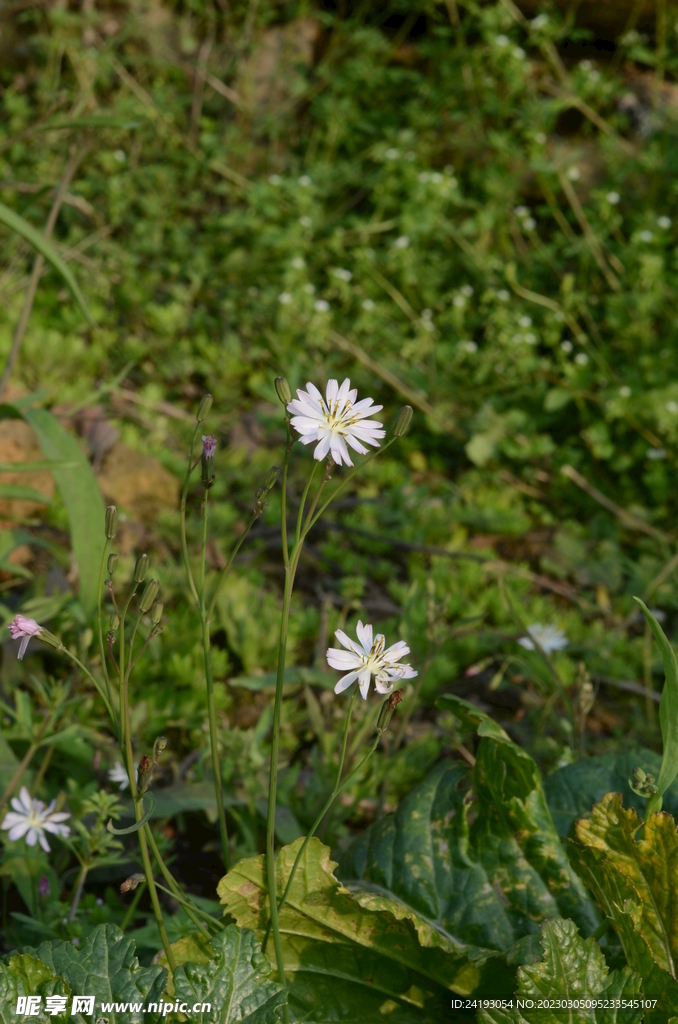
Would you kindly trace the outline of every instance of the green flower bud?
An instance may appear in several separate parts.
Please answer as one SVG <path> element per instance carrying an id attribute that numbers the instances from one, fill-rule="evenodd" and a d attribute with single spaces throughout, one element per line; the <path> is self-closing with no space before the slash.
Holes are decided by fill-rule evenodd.
<path id="1" fill-rule="evenodd" d="M 160 601 L 156 601 L 151 611 L 151 619 L 154 626 L 158 625 L 161 619 L 163 610 L 163 603 Z"/>
<path id="2" fill-rule="evenodd" d="M 151 579 L 147 584 L 142 595 L 140 603 L 140 611 L 144 614 L 150 610 L 158 594 L 160 584 L 157 579 Z"/>
<path id="3" fill-rule="evenodd" d="M 399 689 L 392 692 L 388 698 L 384 702 L 381 707 L 377 723 L 377 730 L 381 733 L 387 729 L 396 707 L 401 702 L 403 695 L 403 689 Z"/>
<path id="4" fill-rule="evenodd" d="M 267 492 L 271 490 L 275 484 L 277 480 L 279 472 L 279 466 L 273 466 L 269 472 L 265 485 L 265 491 Z"/>
<path id="5" fill-rule="evenodd" d="M 413 410 L 411 406 L 407 405 L 401 408 L 396 421 L 394 429 L 394 434 L 396 437 L 400 437 L 407 433 L 413 416 Z"/>
<path id="6" fill-rule="evenodd" d="M 148 790 L 155 765 L 148 754 L 141 757 L 137 771 L 137 783 L 139 795 L 143 795 Z"/>
<path id="7" fill-rule="evenodd" d="M 164 751 L 167 745 L 167 738 L 164 736 L 160 736 L 156 738 L 154 745 L 154 760 L 158 761 L 157 760 L 158 755 Z"/>
<path id="8" fill-rule="evenodd" d="M 105 537 L 110 540 L 116 536 L 118 521 L 118 514 L 116 506 L 112 505 L 107 507 L 105 515 Z"/>
<path id="9" fill-rule="evenodd" d="M 148 568 L 149 562 L 148 555 L 144 553 L 138 557 L 135 565 L 133 578 L 136 583 L 141 583 L 144 579 Z"/>
<path id="10" fill-rule="evenodd" d="M 286 407 L 291 400 L 291 390 L 289 384 L 284 376 L 278 376 L 275 380 L 275 388 L 280 401 Z"/>
<path id="11" fill-rule="evenodd" d="M 108 558 L 107 563 L 107 569 L 109 577 L 113 576 L 117 568 L 118 562 L 118 555 L 115 553 L 111 553 Z"/>
<path id="12" fill-rule="evenodd" d="M 207 392 L 200 401 L 196 415 L 197 424 L 203 422 L 209 414 L 213 401 L 213 396 Z"/>
<path id="13" fill-rule="evenodd" d="M 115 611 L 110 618 L 110 629 L 113 631 L 117 631 L 119 627 L 120 623 L 120 619 L 118 614 Z"/>

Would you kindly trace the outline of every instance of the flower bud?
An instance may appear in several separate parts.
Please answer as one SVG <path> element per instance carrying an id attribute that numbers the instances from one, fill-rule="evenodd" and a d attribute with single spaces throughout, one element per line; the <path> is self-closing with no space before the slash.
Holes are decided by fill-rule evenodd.
<path id="1" fill-rule="evenodd" d="M 158 625 L 161 619 L 163 610 L 163 603 L 160 601 L 156 601 L 153 606 L 151 610 L 151 619 L 154 626 Z"/>
<path id="2" fill-rule="evenodd" d="M 211 487 L 214 481 L 214 455 L 217 443 L 216 438 L 212 436 L 203 436 L 203 450 L 201 460 L 201 476 L 204 488 L 207 490 Z"/>
<path id="3" fill-rule="evenodd" d="M 116 536 L 118 521 L 118 514 L 116 506 L 112 505 L 107 507 L 105 515 L 105 537 L 110 540 Z"/>
<path id="4" fill-rule="evenodd" d="M 111 615 L 110 622 L 110 629 L 114 632 L 118 630 L 120 623 L 120 619 L 118 614 L 115 612 Z"/>
<path id="5" fill-rule="evenodd" d="M 275 484 L 277 480 L 279 472 L 279 466 L 273 466 L 269 472 L 265 485 L 265 491 L 267 492 L 271 490 Z"/>
<path id="6" fill-rule="evenodd" d="M 275 386 L 278 397 L 285 408 L 291 400 L 291 390 L 289 384 L 284 376 L 278 376 L 275 380 Z"/>
<path id="7" fill-rule="evenodd" d="M 156 738 L 154 745 L 154 763 L 157 763 L 157 759 L 159 755 L 164 751 L 167 745 L 167 738 L 164 736 L 160 736 Z"/>
<path id="8" fill-rule="evenodd" d="M 141 583 L 144 579 L 148 568 L 149 562 L 148 555 L 144 553 L 138 557 L 135 565 L 133 578 L 136 583 Z"/>
<path id="9" fill-rule="evenodd" d="M 401 702 L 403 695 L 403 689 L 402 688 L 392 692 L 388 698 L 384 702 L 381 707 L 377 723 L 377 730 L 381 733 L 387 729 L 396 707 Z"/>
<path id="10" fill-rule="evenodd" d="M 108 576 L 112 577 L 117 569 L 118 561 L 118 555 L 115 553 L 111 553 L 108 558 L 107 565 Z"/>
<path id="11" fill-rule="evenodd" d="M 143 795 L 148 789 L 155 765 L 149 755 L 143 755 L 140 760 L 137 772 L 137 783 L 139 795 Z"/>
<path id="12" fill-rule="evenodd" d="M 134 873 L 120 884 L 120 893 L 126 893 L 130 891 L 134 891 L 139 885 L 146 881 L 146 876 L 142 873 Z"/>
<path id="13" fill-rule="evenodd" d="M 413 410 L 411 406 L 405 404 L 401 409 L 396 420 L 394 430 L 394 434 L 396 437 L 400 437 L 407 433 L 413 416 Z"/>
<path id="14" fill-rule="evenodd" d="M 207 417 L 210 411 L 213 401 L 213 396 L 207 392 L 200 401 L 196 415 L 197 424 L 203 422 Z"/>
<path id="15" fill-rule="evenodd" d="M 158 594 L 160 584 L 157 579 L 151 579 L 147 584 L 142 595 L 139 606 L 141 613 L 145 614 L 150 610 Z"/>

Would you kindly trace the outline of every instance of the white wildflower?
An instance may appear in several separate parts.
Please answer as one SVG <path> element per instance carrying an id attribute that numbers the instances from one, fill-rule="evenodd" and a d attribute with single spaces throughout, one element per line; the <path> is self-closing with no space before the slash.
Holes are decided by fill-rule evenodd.
<path id="1" fill-rule="evenodd" d="M 9 831 L 9 840 L 15 841 L 25 836 L 26 845 L 33 847 L 38 841 L 44 851 L 49 852 L 50 848 L 44 831 L 67 837 L 70 833 L 70 827 L 60 823 L 71 817 L 69 813 L 63 812 L 54 813 L 57 801 L 53 800 L 47 807 L 43 801 L 31 797 L 26 787 L 22 787 L 19 797 L 11 799 L 11 806 L 15 809 L 5 815 L 1 828 Z"/>
<path id="2" fill-rule="evenodd" d="M 575 362 L 579 365 L 587 365 L 589 361 L 589 358 L 587 354 L 583 352 L 579 352 L 575 357 Z"/>
<path id="3" fill-rule="evenodd" d="M 608 203 L 612 205 L 617 205 L 620 201 L 620 196 L 618 192 L 614 191 L 609 191 L 605 197 Z"/>
<path id="4" fill-rule="evenodd" d="M 572 341 L 566 340 L 561 343 L 561 350 L 567 354 L 571 352 L 573 348 Z"/>
<path id="5" fill-rule="evenodd" d="M 500 301 L 505 302 L 509 301 L 510 297 L 510 293 L 505 289 L 501 289 L 497 291 L 497 297 Z"/>
<path id="6" fill-rule="evenodd" d="M 527 328 L 532 326 L 532 319 L 529 315 L 524 315 L 519 318 L 519 323 L 521 327 Z"/>
<path id="7" fill-rule="evenodd" d="M 665 407 L 668 412 L 672 414 L 678 413 L 678 402 L 671 400 L 666 403 Z"/>
<path id="8" fill-rule="evenodd" d="M 474 294 L 474 288 L 469 284 L 464 284 L 460 289 L 461 293 L 465 296 L 469 298 Z"/>
<path id="9" fill-rule="evenodd" d="M 337 278 L 346 282 L 349 282 L 352 278 L 352 273 L 350 270 L 343 268 L 335 268 L 330 272 Z"/>
<path id="10" fill-rule="evenodd" d="M 319 312 L 328 312 L 330 308 L 330 305 L 328 301 L 321 298 L 322 299 L 317 299 L 314 303 L 314 309 Z"/>
<path id="11" fill-rule="evenodd" d="M 309 216 L 305 215 L 299 218 L 299 222 L 302 227 L 309 228 L 312 226 L 312 220 Z"/>
<path id="12" fill-rule="evenodd" d="M 368 298 L 362 302 L 362 308 L 366 311 L 371 311 L 375 309 L 375 304 L 373 300 Z"/>
<path id="13" fill-rule="evenodd" d="M 410 245 L 410 241 L 409 236 L 403 235 L 397 238 L 393 244 L 395 248 L 402 249 L 406 248 Z"/>
<path id="14" fill-rule="evenodd" d="M 478 348 L 477 343 L 472 340 L 465 340 L 460 343 L 463 350 L 470 354 L 477 352 Z"/>
<path id="15" fill-rule="evenodd" d="M 280 175 L 273 173 L 268 178 L 269 183 L 276 185 L 280 184 L 281 180 Z"/>
<path id="16" fill-rule="evenodd" d="M 118 784 L 121 792 L 129 786 L 129 779 L 127 770 L 121 762 L 116 761 L 115 765 L 107 772 L 108 779 L 113 784 Z"/>
<path id="17" fill-rule="evenodd" d="M 114 158 L 120 163 L 124 163 L 127 158 L 125 151 L 121 149 L 116 149 L 113 154 Z"/>
<path id="18" fill-rule="evenodd" d="M 315 286 L 311 283 L 306 283 L 303 287 L 304 292 L 309 295 L 313 295 L 315 292 Z"/>
<path id="19" fill-rule="evenodd" d="M 646 453 L 646 457 L 651 460 L 663 460 L 667 458 L 667 453 L 664 448 L 658 447 L 660 448 L 650 448 Z"/>
<path id="20" fill-rule="evenodd" d="M 305 268 L 305 262 L 303 258 L 299 256 L 296 257 L 291 260 L 291 265 L 294 269 L 301 270 Z"/>
<path id="21" fill-rule="evenodd" d="M 661 216 L 657 218 L 657 225 L 661 228 L 665 230 L 669 229 L 671 227 L 672 223 L 671 219 L 666 216 Z"/>
<path id="22" fill-rule="evenodd" d="M 515 47 L 513 50 L 513 55 L 516 59 L 520 60 L 524 59 L 526 55 L 526 51 L 521 47 Z"/>
<path id="23" fill-rule="evenodd" d="M 399 155 L 399 150 L 393 147 L 389 147 L 385 152 L 385 157 L 390 160 L 394 160 L 398 159 Z"/>
<path id="24" fill-rule="evenodd" d="M 520 219 L 524 218 L 528 216 L 530 212 L 528 206 L 520 205 L 514 208 L 514 214 Z"/>
<path id="25" fill-rule="evenodd" d="M 537 144 L 542 145 L 547 142 L 547 135 L 540 131 L 535 134 L 534 139 Z"/>
<path id="26" fill-rule="evenodd" d="M 284 305 L 289 304 L 292 300 L 292 296 L 289 292 L 284 292 L 278 295 L 278 301 Z"/>
<path id="27" fill-rule="evenodd" d="M 523 226 L 526 231 L 532 231 L 536 226 L 536 220 L 532 217 L 526 217 L 523 222 Z"/>
<path id="28" fill-rule="evenodd" d="M 501 34 L 496 37 L 495 42 L 497 46 L 501 47 L 505 47 L 509 44 L 510 40 L 506 35 Z"/>
<path id="29" fill-rule="evenodd" d="M 580 179 L 581 175 L 581 172 L 579 168 L 575 166 L 573 166 L 568 169 L 567 174 L 568 179 L 572 181 L 576 181 Z"/>
<path id="30" fill-rule="evenodd" d="M 639 233 L 639 237 L 641 241 L 648 243 L 653 240 L 653 234 L 648 230 L 644 230 Z"/>
<path id="31" fill-rule="evenodd" d="M 619 393 L 621 397 L 626 398 L 630 397 L 632 392 L 629 386 L 625 385 L 619 388 Z"/>
<path id="32" fill-rule="evenodd" d="M 383 406 L 375 406 L 371 397 L 356 402 L 357 390 L 350 387 L 350 379 L 346 378 L 341 385 L 334 378 L 328 381 L 325 399 L 315 386 L 309 382 L 306 391 L 297 390 L 298 399 L 293 399 L 287 406 L 288 412 L 292 414 L 291 424 L 300 435 L 300 439 L 303 444 L 318 442 L 313 455 L 316 460 L 323 460 L 330 452 L 335 463 L 353 465 L 348 451 L 347 444 L 360 454 L 367 454 L 369 450 L 362 442 L 376 447 L 380 447 L 378 439 L 385 436 L 382 423 L 369 418 L 373 414 L 381 410 Z"/>
<path id="33" fill-rule="evenodd" d="M 535 650 L 537 645 L 547 654 L 565 648 L 569 643 L 564 631 L 553 625 L 545 625 L 537 622 L 527 627 L 528 636 L 521 637 L 518 642 L 522 647 L 528 650 Z"/>
<path id="34" fill-rule="evenodd" d="M 306 175 L 303 175 L 298 178 L 298 184 L 304 187 L 308 187 L 312 184 L 312 180 L 310 176 Z"/>
<path id="35" fill-rule="evenodd" d="M 336 638 L 345 649 L 327 649 L 327 659 L 330 667 L 347 673 L 340 678 L 335 687 L 335 694 L 345 690 L 357 680 L 363 699 L 367 699 L 371 680 L 374 676 L 375 690 L 382 695 L 392 692 L 394 682 L 415 677 L 418 673 L 411 666 L 398 664 L 401 658 L 410 653 L 410 649 L 403 640 L 385 649 L 385 637 L 378 633 L 373 640 L 373 627 L 369 623 L 364 626 L 360 620 L 356 628 L 358 643 L 354 642 L 341 629 L 335 632 Z"/>

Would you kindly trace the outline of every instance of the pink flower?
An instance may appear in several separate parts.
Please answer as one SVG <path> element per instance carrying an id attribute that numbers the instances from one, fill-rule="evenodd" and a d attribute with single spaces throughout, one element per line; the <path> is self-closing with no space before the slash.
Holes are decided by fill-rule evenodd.
<path id="1" fill-rule="evenodd" d="M 210 435 L 208 436 L 202 435 L 203 447 L 203 458 L 213 458 L 217 444 L 217 439 Z"/>
<path id="2" fill-rule="evenodd" d="M 30 637 L 35 636 L 41 636 L 42 628 L 36 621 L 17 613 L 14 620 L 9 625 L 10 634 L 13 639 L 22 639 L 19 649 L 18 655 L 18 659 L 22 660 L 26 651 Z"/>

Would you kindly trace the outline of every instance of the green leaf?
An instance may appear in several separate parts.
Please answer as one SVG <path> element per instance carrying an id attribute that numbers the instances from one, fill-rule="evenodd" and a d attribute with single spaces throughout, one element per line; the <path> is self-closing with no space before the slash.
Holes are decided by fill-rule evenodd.
<path id="1" fill-rule="evenodd" d="M 72 545 L 79 572 L 80 583 L 79 598 L 86 615 L 93 613 L 97 601 L 99 568 L 104 541 L 104 505 L 96 478 L 76 439 L 63 428 L 56 418 L 46 410 L 24 405 L 19 412 L 36 433 L 43 453 L 47 459 L 68 463 L 70 468 L 60 467 L 53 470 L 56 482 L 68 516 Z"/>
<path id="2" fill-rule="evenodd" d="M 97 1017 L 102 1013 L 101 1002 L 157 1003 L 164 989 L 167 971 L 161 966 L 141 968 L 135 955 L 134 941 L 128 937 L 114 924 L 99 925 L 83 940 L 81 948 L 76 948 L 68 941 L 43 942 L 36 950 L 26 950 L 45 964 L 53 974 L 61 976 L 76 995 L 95 995 L 95 1013 Z M 104 1014 L 111 1024 L 139 1024 L 157 1019 L 161 1016 L 129 1010 L 124 1013 L 107 1010 Z"/>
<path id="3" fill-rule="evenodd" d="M 618 934 L 629 965 L 640 972 L 647 995 L 669 994 L 674 1000 L 673 1013 L 678 1009 L 678 835 L 673 817 L 665 813 L 653 813 L 645 824 L 643 838 L 637 840 L 636 836 L 643 823 L 634 810 L 623 808 L 620 794 L 609 793 L 593 810 L 591 817 L 579 821 L 576 826 L 576 839 L 569 844 L 574 865 L 603 908 Z"/>
<path id="4" fill-rule="evenodd" d="M 634 750 L 607 754 L 583 759 L 562 768 L 544 778 L 543 783 L 545 795 L 555 824 L 561 838 L 573 834 L 574 824 L 580 818 L 591 813 L 592 808 L 608 793 L 613 791 L 622 794 L 624 805 L 632 807 L 642 817 L 648 800 L 634 793 L 627 782 L 636 766 L 658 778 L 661 760 L 655 752 L 642 748 Z M 663 808 L 678 818 L 678 782 L 674 781 L 664 795 Z"/>
<path id="5" fill-rule="evenodd" d="M 269 961 L 262 953 L 254 932 L 232 924 L 210 940 L 212 959 L 206 963 L 184 963 L 177 967 L 173 978 L 175 998 L 193 1007 L 197 1002 L 210 1004 L 210 1010 L 192 1014 L 191 1020 L 206 1024 L 278 1024 L 280 1007 L 286 1002 L 285 988 L 269 980 L 271 969 Z"/>
<path id="6" fill-rule="evenodd" d="M 280 929 L 293 1018 L 302 1020 L 359 1020 L 363 1022 L 383 1022 L 384 1007 L 394 1010 L 389 1019 L 420 1024 L 437 1024 L 449 1010 L 450 991 L 466 994 L 478 986 L 488 954 L 455 941 L 431 926 L 428 946 L 421 945 L 417 931 L 396 902 L 384 897 L 378 909 L 373 911 L 362 906 L 334 876 L 329 850 L 314 837 L 309 843 L 297 871 L 288 899 L 280 914 Z M 241 927 L 253 928 L 261 939 L 269 919 L 264 855 L 239 862 L 219 883 L 218 892 L 226 910 Z M 302 840 L 281 849 L 277 857 L 277 885 L 280 898 Z M 267 953 L 273 959 L 273 943 L 269 942 Z"/>
<path id="7" fill-rule="evenodd" d="M 550 917 L 572 917 L 585 934 L 591 934 L 598 925 L 598 916 L 562 845 L 547 804 L 538 767 L 526 751 L 516 745 L 496 723 L 474 705 L 450 694 L 438 699 L 437 707 L 450 711 L 466 725 L 474 729 L 480 737 L 473 771 L 459 765 L 449 768 L 450 780 L 441 775 L 440 783 L 447 788 L 448 797 L 431 807 L 433 835 L 441 834 L 444 857 L 438 856 L 435 871 L 419 869 L 443 892 L 448 889 L 450 925 L 457 937 L 502 951 L 538 929 L 539 924 Z M 400 829 L 393 849 L 400 865 L 427 800 L 426 783 L 406 799 L 396 815 L 396 826 Z M 462 894 L 467 883 L 477 895 L 469 899 L 469 909 L 462 913 Z M 444 861 L 452 877 L 441 874 Z M 398 867 L 399 886 L 406 878 Z M 417 892 L 412 885 L 409 898 L 413 900 Z M 413 824 L 406 824 L 405 817 L 411 817 Z M 437 779 L 438 768 L 429 778 Z"/>
<path id="8" fill-rule="evenodd" d="M 15 1012 L 18 998 L 26 995 L 39 996 L 42 1000 L 51 995 L 70 996 L 70 990 L 61 978 L 55 976 L 44 963 L 31 955 L 21 954 L 10 957 L 8 964 L 0 963 L 0 1024 L 16 1024 L 18 1018 Z M 41 1020 L 45 1019 L 41 1013 Z"/>
<path id="9" fill-rule="evenodd" d="M 659 648 L 665 673 L 665 684 L 662 691 L 659 713 L 663 744 L 663 755 L 659 774 L 657 781 L 658 795 L 648 801 L 646 813 L 648 817 L 652 812 L 661 810 L 663 796 L 678 774 L 678 664 L 674 650 L 657 620 L 641 599 L 633 597 L 641 608 L 653 632 Z"/>
<path id="10" fill-rule="evenodd" d="M 48 497 L 44 494 L 32 488 L 18 485 L 12 485 L 0 484 L 0 499 L 15 500 L 25 500 L 48 504 L 51 504 L 52 499 Z"/>
<path id="11" fill-rule="evenodd" d="M 523 1022 L 527 1024 L 614 1024 L 618 1019 L 626 1024 L 638 1024 L 643 1015 L 643 1009 L 618 1011 L 614 1009 L 580 1008 L 567 1006 L 562 1009 L 544 1008 L 544 1001 L 601 999 L 606 1000 L 638 998 L 641 980 L 637 973 L 626 967 L 619 971 L 609 972 L 603 954 L 593 938 L 582 940 L 573 921 L 568 920 L 556 920 L 543 923 L 541 936 L 542 962 L 518 968 L 518 997 L 536 1004 L 533 1008 L 514 1009 L 508 1012 L 481 1010 L 478 1015 L 479 1024 L 503 1024 Z"/>
<path id="12" fill-rule="evenodd" d="M 50 242 L 24 218 L 0 202 L 0 221 L 27 241 L 46 259 L 61 276 L 71 291 L 85 318 L 92 328 L 97 326 L 90 314 L 81 291 L 72 273 Z"/>

